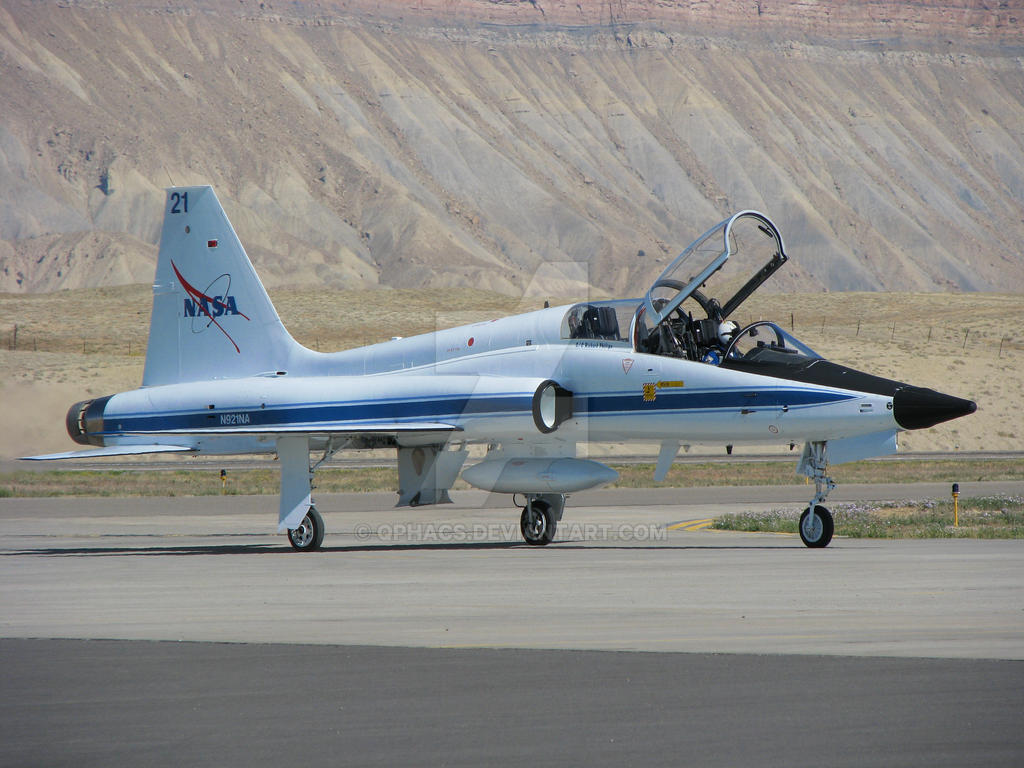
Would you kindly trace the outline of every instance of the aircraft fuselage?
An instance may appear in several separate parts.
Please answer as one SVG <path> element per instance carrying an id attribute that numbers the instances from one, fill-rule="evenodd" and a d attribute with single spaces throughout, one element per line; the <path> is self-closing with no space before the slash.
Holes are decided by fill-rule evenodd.
<path id="1" fill-rule="evenodd" d="M 527 433 L 552 442 L 673 440 L 765 444 L 838 439 L 898 429 L 893 416 L 892 397 L 790 381 L 632 351 L 627 345 L 567 343 L 532 345 L 466 355 L 433 364 L 410 365 L 384 374 L 305 376 L 282 373 L 207 382 L 201 388 L 188 383 L 149 387 L 112 396 L 104 406 L 102 428 L 91 431 L 105 445 L 145 443 L 144 433 L 182 434 L 182 446 L 192 445 L 203 453 L 275 452 L 274 439 L 252 436 L 261 426 L 309 431 L 370 431 L 380 423 L 418 425 L 441 423 L 456 426 L 449 439 L 469 442 L 513 441 Z M 534 424 L 532 401 L 539 385 L 550 379 L 572 393 L 572 416 L 542 437 Z M 421 438 L 410 437 L 397 439 L 412 444 Z M 431 335 L 424 335 L 420 344 L 429 344 Z"/>

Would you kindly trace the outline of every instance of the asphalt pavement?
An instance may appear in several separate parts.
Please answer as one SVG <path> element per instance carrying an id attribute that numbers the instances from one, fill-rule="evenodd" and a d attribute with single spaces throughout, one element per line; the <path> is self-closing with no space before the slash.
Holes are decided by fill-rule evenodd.
<path id="1" fill-rule="evenodd" d="M 700 522 L 721 512 L 801 502 L 805 487 L 786 489 L 671 489 L 600 492 L 573 496 L 555 544 L 537 549 L 519 542 L 517 514 L 506 499 L 465 492 L 448 506 L 394 509 L 393 494 L 331 495 L 317 500 L 329 528 L 322 553 L 293 553 L 276 529 L 274 497 L 135 499 L 0 499 L 0 765 L 737 765 L 1020 766 L 1024 760 L 1024 541 L 875 541 L 838 538 L 825 550 L 806 550 L 795 536 L 709 531 Z M 885 498 L 889 488 L 842 486 L 846 498 Z M 901 486 L 899 497 L 922 497 L 929 488 Z"/>

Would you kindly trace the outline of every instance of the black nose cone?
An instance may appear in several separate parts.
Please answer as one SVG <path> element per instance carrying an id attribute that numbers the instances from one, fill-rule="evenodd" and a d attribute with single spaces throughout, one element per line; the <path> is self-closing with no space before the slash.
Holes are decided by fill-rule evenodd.
<path id="1" fill-rule="evenodd" d="M 898 389 L 893 396 L 893 414 L 896 421 L 901 427 L 908 430 L 925 428 L 975 412 L 977 407 L 975 402 L 941 393 L 931 389 L 908 386 Z"/>

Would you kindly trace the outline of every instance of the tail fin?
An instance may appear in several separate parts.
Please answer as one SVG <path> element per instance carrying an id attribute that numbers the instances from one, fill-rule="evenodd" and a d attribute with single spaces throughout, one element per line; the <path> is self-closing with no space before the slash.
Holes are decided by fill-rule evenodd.
<path id="1" fill-rule="evenodd" d="M 306 351 L 288 334 L 211 186 L 168 188 L 155 281 L 151 324 L 142 386 L 244 376 L 287 369 L 296 354 Z"/>

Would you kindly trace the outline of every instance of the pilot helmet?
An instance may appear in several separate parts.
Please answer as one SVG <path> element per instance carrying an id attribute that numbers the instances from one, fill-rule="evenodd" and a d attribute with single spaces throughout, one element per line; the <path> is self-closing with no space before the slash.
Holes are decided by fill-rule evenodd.
<path id="1" fill-rule="evenodd" d="M 732 339 L 732 338 L 739 330 L 739 325 L 733 321 L 724 321 L 719 325 L 718 332 L 718 338 L 723 345 L 728 345 Z"/>

